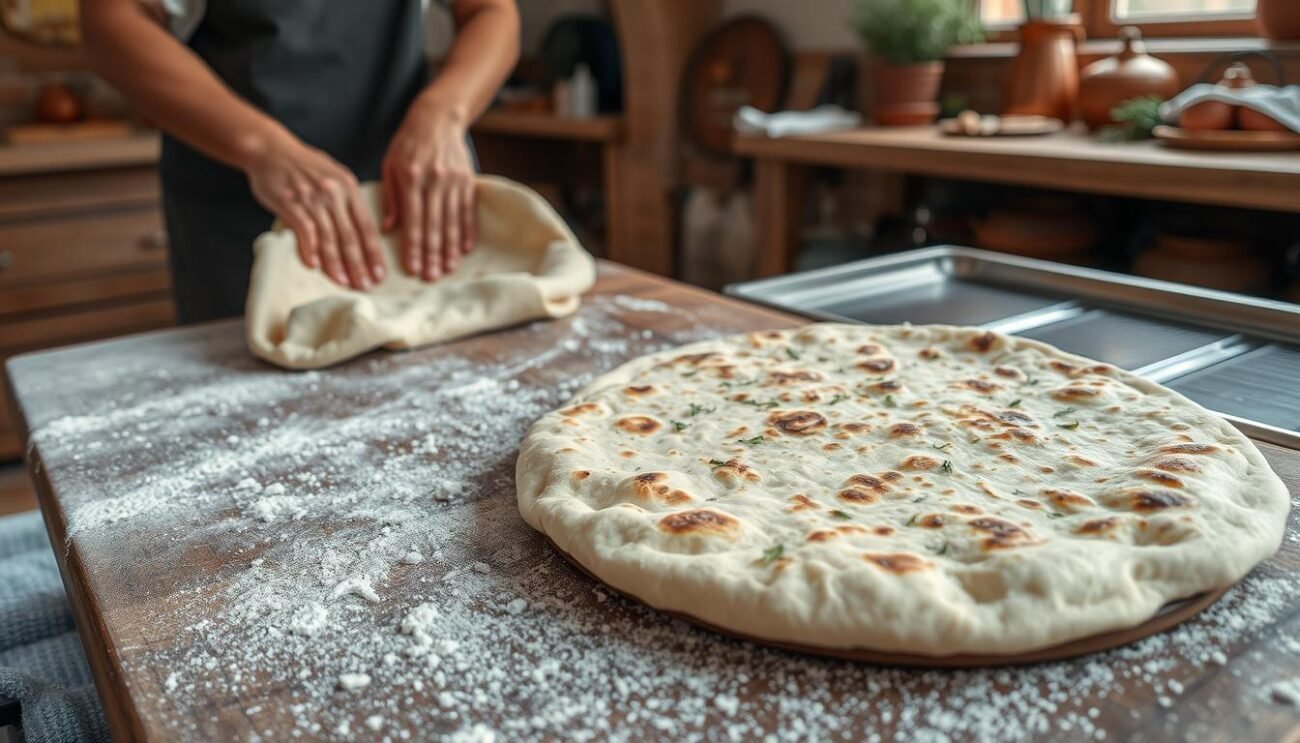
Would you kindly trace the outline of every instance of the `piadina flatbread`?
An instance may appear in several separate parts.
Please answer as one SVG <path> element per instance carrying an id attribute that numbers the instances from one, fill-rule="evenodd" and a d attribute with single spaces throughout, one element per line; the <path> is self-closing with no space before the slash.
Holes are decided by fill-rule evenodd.
<path id="1" fill-rule="evenodd" d="M 1280 545 L 1289 506 L 1288 492 L 1253 444 L 1229 424 L 1177 393 L 1109 365 L 1066 354 L 1050 345 L 971 328 L 824 324 L 705 342 L 635 360 L 592 383 L 565 407 L 538 420 L 524 439 L 517 466 L 518 502 L 523 518 L 602 581 L 659 609 L 677 611 L 744 635 L 817 647 L 927 654 L 1015 654 L 1145 622 L 1169 601 L 1227 586 L 1241 578 Z"/>

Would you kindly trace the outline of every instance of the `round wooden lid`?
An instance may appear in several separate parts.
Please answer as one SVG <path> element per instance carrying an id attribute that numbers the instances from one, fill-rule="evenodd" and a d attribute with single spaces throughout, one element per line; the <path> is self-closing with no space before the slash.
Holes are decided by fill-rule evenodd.
<path id="1" fill-rule="evenodd" d="M 732 122 L 735 111 L 746 104 L 767 112 L 775 111 L 783 100 L 790 67 L 789 54 L 779 33 L 769 22 L 757 16 L 741 16 L 723 23 L 704 37 L 690 57 L 683 73 L 681 106 L 684 138 L 700 152 L 722 156 L 731 155 L 734 132 Z"/>

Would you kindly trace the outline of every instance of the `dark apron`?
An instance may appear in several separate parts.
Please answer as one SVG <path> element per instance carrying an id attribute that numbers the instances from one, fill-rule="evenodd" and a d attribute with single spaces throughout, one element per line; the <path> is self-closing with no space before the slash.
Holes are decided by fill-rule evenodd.
<path id="1" fill-rule="evenodd" d="M 222 0 L 208 3 L 205 15 L 188 45 L 239 95 L 277 120 L 305 142 L 328 153 L 363 181 L 378 179 L 385 150 L 411 102 L 429 80 L 423 47 L 424 31 L 420 0 Z M 255 202 L 246 175 L 212 160 L 172 137 L 164 137 L 160 169 L 178 321 L 190 323 L 242 314 L 248 289 L 254 239 L 271 225 L 274 217 Z"/>

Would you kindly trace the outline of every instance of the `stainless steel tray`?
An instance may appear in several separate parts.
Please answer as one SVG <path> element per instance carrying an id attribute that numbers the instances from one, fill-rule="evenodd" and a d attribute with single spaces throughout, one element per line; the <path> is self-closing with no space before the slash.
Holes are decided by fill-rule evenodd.
<path id="1" fill-rule="evenodd" d="M 1217 412 L 1252 437 L 1300 449 L 1300 306 L 1148 279 L 959 247 L 944 246 L 879 257 L 804 273 L 732 285 L 725 290 L 730 295 L 818 319 L 854 322 L 975 325 L 1045 341 L 1068 351 L 1113 363 L 1173 388 Z"/>

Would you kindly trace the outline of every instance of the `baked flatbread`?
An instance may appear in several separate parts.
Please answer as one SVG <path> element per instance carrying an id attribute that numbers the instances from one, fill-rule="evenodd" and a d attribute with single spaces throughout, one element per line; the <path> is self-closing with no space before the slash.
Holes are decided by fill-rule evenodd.
<path id="1" fill-rule="evenodd" d="M 408 349 L 542 318 L 567 316 L 578 309 L 581 294 L 594 285 L 594 262 L 559 216 L 541 196 L 526 187 L 499 177 L 479 176 L 476 189 L 477 245 L 453 274 L 431 283 L 409 276 L 401 267 L 396 236 L 390 233 L 379 236 L 387 270 L 385 278 L 373 291 L 361 292 L 338 286 L 319 269 L 310 269 L 300 261 L 294 232 L 278 224 L 255 241 L 255 259 L 246 311 L 248 344 L 253 353 L 270 362 L 291 369 L 319 368 L 340 362 L 377 348 Z M 379 222 L 380 188 L 376 182 L 362 185 L 362 194 Z"/>
<path id="2" fill-rule="evenodd" d="M 738 633 L 804 645 L 927 654 L 1014 654 L 1144 622 L 1169 601 L 1232 584 L 1279 547 L 1289 506 L 1288 492 L 1252 443 L 1229 424 L 1180 395 L 1115 367 L 1070 355 L 1043 343 L 969 328 L 822 324 L 701 343 L 633 361 L 589 385 L 569 405 L 538 420 L 524 440 L 517 466 L 518 499 L 522 517 L 604 582 L 661 609 L 678 611 Z"/>

